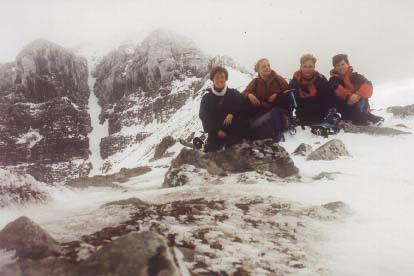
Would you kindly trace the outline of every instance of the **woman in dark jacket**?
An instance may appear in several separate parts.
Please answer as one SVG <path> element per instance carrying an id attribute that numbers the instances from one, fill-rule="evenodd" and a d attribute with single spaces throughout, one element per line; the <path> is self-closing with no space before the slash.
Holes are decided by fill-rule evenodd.
<path id="1" fill-rule="evenodd" d="M 211 70 L 210 74 L 210 78 L 213 82 L 213 86 L 207 89 L 207 93 L 203 97 L 201 101 L 199 114 L 204 130 L 208 135 L 207 142 L 204 148 L 206 152 L 216 151 L 221 149 L 225 146 L 227 147 L 241 141 L 247 134 L 247 121 L 242 119 L 242 112 L 246 107 L 245 102 L 240 93 L 236 89 L 228 88 L 226 82 L 228 79 L 228 72 L 224 67 L 218 66 Z"/>
<path id="2" fill-rule="evenodd" d="M 333 108 L 335 107 L 336 99 L 335 93 L 324 76 L 315 70 L 316 58 L 310 54 L 306 54 L 300 58 L 300 70 L 295 72 L 292 79 L 289 84 L 289 89 L 293 90 L 297 104 L 296 111 L 296 117 L 300 125 L 312 125 L 321 123 L 328 114 L 329 111 L 336 112 Z"/>

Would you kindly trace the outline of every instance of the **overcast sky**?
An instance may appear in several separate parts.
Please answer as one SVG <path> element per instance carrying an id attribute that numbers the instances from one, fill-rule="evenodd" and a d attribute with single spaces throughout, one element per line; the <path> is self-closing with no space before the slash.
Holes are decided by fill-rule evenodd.
<path id="1" fill-rule="evenodd" d="M 385 0 L 341 0 L 287 0 L 283 1 L 259 0 L 225 0 L 135 1 L 75 0 L 71 1 L 49 0 L 26 1 L 12 0 L 0 0 L 0 62 L 13 61 L 23 46 L 38 37 L 46 38 L 68 48 L 75 48 L 88 46 L 103 51 L 129 40 L 138 43 L 151 31 L 158 28 L 169 28 L 193 39 L 199 47 L 207 53 L 212 55 L 221 54 L 228 55 L 247 68 L 252 69 L 254 62 L 261 57 L 268 57 L 273 68 L 284 76 L 289 78 L 297 68 L 301 54 L 312 53 L 318 58 L 317 68 L 327 76 L 331 66 L 331 57 L 338 53 L 347 53 L 355 69 L 377 83 L 385 82 L 390 80 L 414 77 L 414 1 L 406 0 L 389 1 Z"/>

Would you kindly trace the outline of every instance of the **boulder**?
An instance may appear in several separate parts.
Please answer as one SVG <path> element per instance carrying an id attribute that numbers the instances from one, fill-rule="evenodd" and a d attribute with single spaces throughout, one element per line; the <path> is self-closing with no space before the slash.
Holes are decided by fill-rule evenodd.
<path id="1" fill-rule="evenodd" d="M 387 108 L 387 112 L 391 113 L 395 116 L 403 117 L 412 116 L 414 115 L 414 104 L 410 105 L 404 106 L 395 106 L 389 107 Z"/>
<path id="2" fill-rule="evenodd" d="M 341 156 L 348 156 L 350 155 L 344 144 L 341 140 L 337 139 L 333 139 L 318 148 L 310 154 L 308 155 L 307 160 L 333 160 L 338 158 Z"/>
<path id="3" fill-rule="evenodd" d="M 83 262 L 81 262 L 76 270 L 75 275 L 84 276 L 90 275 L 125 276 L 135 275 L 139 276 L 156 275 L 160 276 L 165 275 L 173 276 L 181 274 L 175 259 L 173 249 L 169 247 L 165 238 L 153 232 L 143 232 L 139 233 L 130 233 L 104 246 Z"/>
<path id="4" fill-rule="evenodd" d="M 16 220 L 6 225 L 0 233 L 0 249 L 15 250 L 17 256 L 22 259 L 38 259 L 46 257 L 59 255 L 61 250 L 57 242 L 44 230 L 37 224 L 26 217 L 22 216 Z"/>
<path id="5" fill-rule="evenodd" d="M 341 173 L 339 172 L 322 172 L 317 175 L 311 178 L 314 180 L 319 180 L 323 179 L 334 180 L 336 175 Z"/>
<path id="6" fill-rule="evenodd" d="M 123 188 L 119 183 L 127 182 L 130 178 L 142 175 L 153 170 L 147 166 L 141 166 L 143 167 L 129 168 L 131 169 L 123 168 L 118 172 L 113 174 L 105 175 L 98 175 L 91 177 L 82 177 L 77 179 L 73 179 L 67 182 L 66 185 L 76 188 L 99 187 Z"/>
<path id="7" fill-rule="evenodd" d="M 390 136 L 408 134 L 412 134 L 409 132 L 403 131 L 396 129 L 388 127 L 379 126 L 361 125 L 355 125 L 351 123 L 347 122 L 343 122 L 341 121 L 338 125 L 339 128 L 344 130 L 344 132 L 349 133 L 363 133 L 371 135 Z"/>
<path id="8" fill-rule="evenodd" d="M 154 155 L 153 160 L 157 160 L 158 159 L 163 158 L 168 148 L 169 148 L 175 144 L 176 142 L 174 138 L 170 136 L 166 136 L 161 140 L 160 144 L 157 145 Z"/>
<path id="9" fill-rule="evenodd" d="M 269 171 L 280 177 L 288 177 L 298 174 L 298 169 L 294 164 L 288 153 L 282 146 L 273 143 L 271 139 L 267 139 L 251 142 L 246 142 L 232 147 L 224 151 L 205 153 L 193 149 L 183 148 L 177 157 L 172 161 L 170 169 L 166 174 L 163 186 L 168 187 L 176 186 L 180 184 L 186 184 L 189 179 L 182 174 L 182 166 L 191 165 L 197 168 L 206 169 L 211 175 L 225 175 L 228 173 L 239 173 L 251 171 Z"/>
<path id="10" fill-rule="evenodd" d="M 134 197 L 126 199 L 106 203 L 100 207 L 115 206 L 120 206 L 131 205 L 135 207 L 142 207 L 149 206 L 149 204 L 137 198 Z"/>
<path id="11" fill-rule="evenodd" d="M 300 155 L 305 156 L 312 152 L 312 146 L 304 143 L 301 143 L 295 150 L 293 153 L 295 155 Z"/>

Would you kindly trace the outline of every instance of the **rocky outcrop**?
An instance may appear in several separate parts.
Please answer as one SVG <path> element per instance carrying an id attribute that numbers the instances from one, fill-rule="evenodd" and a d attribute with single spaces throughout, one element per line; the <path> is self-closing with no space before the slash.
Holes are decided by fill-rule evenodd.
<path id="1" fill-rule="evenodd" d="M 147 166 L 142 167 L 138 167 L 130 169 L 124 168 L 117 173 L 106 175 L 99 175 L 91 177 L 82 177 L 68 181 L 65 185 L 76 188 L 101 187 L 122 188 L 121 184 L 129 180 L 130 178 L 142 175 L 151 171 L 152 169 Z"/>
<path id="2" fill-rule="evenodd" d="M 346 214 L 347 206 L 341 202 L 332 202 L 319 206 L 309 206 L 268 196 L 263 197 L 233 190 L 230 198 L 228 187 L 213 186 L 211 190 L 203 188 L 169 193 L 156 199 L 157 203 L 146 203 L 136 198 L 132 198 L 109 203 L 101 207 L 113 211 L 125 209 L 127 204 L 132 209 L 128 220 L 117 225 L 104 228 L 94 233 L 82 236 L 79 240 L 57 244 L 49 237 L 46 244 L 55 246 L 60 249 L 42 257 L 33 259 L 21 258 L 12 263 L 0 268 L 0 275 L 60 275 L 68 276 L 87 275 L 181 275 L 180 272 L 189 270 L 190 275 L 253 275 L 266 273 L 289 274 L 320 274 L 326 272 L 313 256 L 314 235 L 325 221 L 336 220 Z M 22 231 L 20 227 L 16 232 Z"/>
<path id="3" fill-rule="evenodd" d="M 403 131 L 393 128 L 381 126 L 359 125 L 355 125 L 351 123 L 341 121 L 338 125 L 339 128 L 344 130 L 344 132 L 349 133 L 363 133 L 371 135 L 390 136 L 398 135 L 411 134 L 411 132 Z"/>
<path id="4" fill-rule="evenodd" d="M 175 144 L 176 142 L 174 138 L 170 136 L 165 136 L 157 146 L 155 149 L 153 160 L 156 160 L 164 157 L 168 148 L 169 148 Z"/>
<path id="5" fill-rule="evenodd" d="M 186 165 L 189 165 L 206 170 L 209 174 L 225 176 L 229 173 L 239 173 L 251 171 L 268 171 L 275 174 L 280 177 L 288 177 L 298 174 L 298 169 L 285 149 L 277 144 L 274 144 L 270 139 L 251 142 L 246 142 L 242 144 L 236 145 L 231 148 L 224 151 L 209 153 L 205 153 L 193 149 L 183 148 L 177 157 L 171 162 L 171 166 L 165 176 L 163 186 L 168 187 L 181 186 L 189 182 L 189 177 L 184 173 Z"/>
<path id="6" fill-rule="evenodd" d="M 170 129 L 162 135 L 176 138 L 186 138 L 180 135 L 174 135 L 174 126 L 179 127 L 176 123 L 184 124 L 184 122 L 193 123 L 196 114 L 192 108 L 200 103 L 194 99 L 201 99 L 201 88 L 205 86 L 208 79 L 208 72 L 211 67 L 219 64 L 235 68 L 240 72 L 245 71 L 230 58 L 222 56 L 211 58 L 202 52 L 191 40 L 176 33 L 166 30 L 155 30 L 139 46 L 123 46 L 110 53 L 100 61 L 93 73 L 96 78 L 94 90 L 103 109 L 101 116 L 102 120 L 107 119 L 109 135 L 101 140 L 100 146 L 102 158 L 109 160 L 115 154 L 123 151 L 131 145 L 145 144 L 157 130 Z M 159 138 L 152 140 L 151 145 L 147 147 L 152 155 Z M 185 106 L 194 100 L 193 106 Z M 175 121 L 171 122 L 175 116 L 179 117 Z M 187 108 L 184 112 L 180 112 L 183 108 Z M 180 113 L 187 115 L 180 116 Z M 165 128 L 164 124 L 169 124 Z"/>
<path id="7" fill-rule="evenodd" d="M 312 152 L 312 146 L 304 143 L 302 143 L 294 150 L 293 154 L 296 155 L 298 155 L 305 156 Z"/>
<path id="8" fill-rule="evenodd" d="M 311 178 L 314 180 L 322 180 L 320 179 L 334 180 L 336 175 L 340 174 L 340 172 L 322 172 L 317 175 Z"/>
<path id="9" fill-rule="evenodd" d="M 350 156 L 350 155 L 344 144 L 341 140 L 337 139 L 333 139 L 318 148 L 310 154 L 308 155 L 307 160 L 334 160 L 342 156 Z"/>
<path id="10" fill-rule="evenodd" d="M 61 249 L 56 241 L 45 231 L 37 224 L 28 218 L 23 216 L 5 226 L 3 230 L 0 233 L 0 249 L 10 250 L 14 250 L 20 259 L 38 259 L 50 256 L 56 256 L 60 254 Z"/>
<path id="11" fill-rule="evenodd" d="M 8 170 L 0 169 L 0 208 L 12 205 L 18 205 L 27 203 L 31 203 L 44 202 L 49 199 L 49 195 L 45 188 L 44 184 L 37 181 L 30 175 L 13 172 Z"/>
<path id="12" fill-rule="evenodd" d="M 144 232 L 140 233 L 131 233 L 121 237 L 113 242 L 104 246 L 85 261 L 80 263 L 74 275 L 114 275 L 124 276 L 135 275 L 139 276 L 154 275 L 166 275 L 177 276 L 181 275 L 175 259 L 174 251 L 169 247 L 165 238 L 153 232 Z"/>
<path id="13" fill-rule="evenodd" d="M 414 116 L 414 103 L 413 105 L 401 106 L 395 106 L 389 107 L 387 108 L 387 112 L 391 113 L 395 116 L 402 117 L 404 118 L 408 116 Z"/>
<path id="14" fill-rule="evenodd" d="M 88 134 L 91 130 L 90 117 L 86 109 L 89 96 L 87 63 L 85 59 L 77 56 L 71 52 L 51 42 L 41 39 L 33 42 L 23 49 L 18 55 L 15 63 L 2 64 L 0 68 L 0 166 L 16 166 L 29 173 L 37 170 L 39 166 L 43 168 L 42 174 L 33 175 L 39 180 L 49 182 L 58 182 L 74 174 L 78 176 L 88 167 L 84 164 L 78 166 L 77 172 L 72 163 L 81 163 L 89 157 L 89 145 Z M 58 174 L 52 166 L 58 164 L 63 168 Z"/>

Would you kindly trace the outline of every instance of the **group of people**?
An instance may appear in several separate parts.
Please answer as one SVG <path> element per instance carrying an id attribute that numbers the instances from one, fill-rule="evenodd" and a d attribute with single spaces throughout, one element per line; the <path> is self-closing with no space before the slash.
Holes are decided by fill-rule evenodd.
<path id="1" fill-rule="evenodd" d="M 332 59 L 333 67 L 329 81 L 315 69 L 316 59 L 313 55 L 307 54 L 300 58 L 300 69 L 294 73 L 289 83 L 272 69 L 268 59 L 264 58 L 257 61 L 254 69 L 257 75 L 247 86 L 242 93 L 235 89 L 227 87 L 228 71 L 222 66 L 213 67 L 210 73 L 210 78 L 213 83 L 201 100 L 199 116 L 202 122 L 204 130 L 208 135 L 204 150 L 208 152 L 219 150 L 237 143 L 244 139 L 257 139 L 272 138 L 277 143 L 284 139 L 283 132 L 293 128 L 298 124 L 304 126 L 309 126 L 320 124 L 339 113 L 342 120 L 346 120 L 358 125 L 375 124 L 381 123 L 383 119 L 370 113 L 368 100 L 373 94 L 373 84 L 362 75 L 354 72 L 346 54 L 335 55 Z"/>

